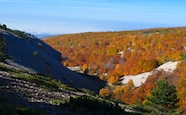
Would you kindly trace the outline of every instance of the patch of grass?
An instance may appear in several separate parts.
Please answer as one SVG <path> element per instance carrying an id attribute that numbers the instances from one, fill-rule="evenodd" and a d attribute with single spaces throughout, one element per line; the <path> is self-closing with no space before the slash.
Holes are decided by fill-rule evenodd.
<path id="1" fill-rule="evenodd" d="M 80 89 L 85 93 L 88 94 L 93 95 L 94 93 L 94 92 L 89 90 L 85 88 Z"/>
<path id="2" fill-rule="evenodd" d="M 146 106 L 142 104 L 138 104 L 134 105 L 131 105 L 131 106 L 134 110 L 139 111 L 145 114 L 145 113 L 148 114 L 150 112 L 147 106 Z"/>
<path id="3" fill-rule="evenodd" d="M 59 88 L 71 90 L 76 91 L 76 89 L 68 86 L 64 84 L 63 84 L 59 81 L 58 81 L 51 77 L 39 75 L 28 75 L 23 73 L 17 72 L 13 72 L 12 74 L 19 78 L 32 82 L 33 82 L 40 86 L 41 87 L 42 87 L 52 90 L 59 89 Z"/>
<path id="4" fill-rule="evenodd" d="M 35 75 L 31 75 L 27 73 L 25 72 L 27 71 L 19 70 L 21 71 L 17 70 L 13 69 L 14 68 L 9 68 L 1 64 L 0 65 L 0 70 L 5 71 L 15 76 L 17 77 L 15 78 L 17 78 L 28 81 L 35 83 L 40 87 L 42 87 L 52 90 L 59 89 L 59 88 L 73 91 L 77 91 L 78 90 L 74 88 L 62 83 L 58 80 L 55 80 L 53 77 L 49 76 L 45 76 L 37 74 Z"/>
<path id="5" fill-rule="evenodd" d="M 17 71 L 11 68 L 9 68 L 5 66 L 2 64 L 0 64 L 0 70 L 4 71 L 10 73 L 8 72 Z"/>
<path id="6" fill-rule="evenodd" d="M 64 100 L 60 99 L 54 99 L 49 101 L 52 103 L 58 105 L 68 103 L 70 101 L 67 99 L 62 99 Z"/>

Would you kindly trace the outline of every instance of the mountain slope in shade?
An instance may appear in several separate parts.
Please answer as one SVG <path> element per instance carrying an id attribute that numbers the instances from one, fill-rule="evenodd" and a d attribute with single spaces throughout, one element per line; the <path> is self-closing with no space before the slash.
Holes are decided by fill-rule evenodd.
<path id="1" fill-rule="evenodd" d="M 61 58 L 61 54 L 49 46 L 38 39 L 33 37 L 22 38 L 15 35 L 14 34 L 1 29 L 0 30 L 1 35 L 0 37 L 2 38 L 6 38 L 7 40 L 7 44 L 8 54 L 14 61 L 14 62 L 31 69 L 39 73 L 47 75 L 50 75 L 64 83 L 80 88 L 85 88 L 93 91 L 98 92 L 101 87 L 102 83 L 103 82 L 93 80 L 83 76 L 71 71 L 65 67 L 60 63 Z"/>

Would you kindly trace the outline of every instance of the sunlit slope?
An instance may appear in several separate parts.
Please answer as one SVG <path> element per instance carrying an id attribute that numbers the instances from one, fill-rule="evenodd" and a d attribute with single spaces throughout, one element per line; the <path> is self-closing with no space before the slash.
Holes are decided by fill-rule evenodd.
<path id="1" fill-rule="evenodd" d="M 61 62 L 66 66 L 81 66 L 89 68 L 88 74 L 95 74 L 97 73 L 100 77 L 100 79 L 106 79 L 110 82 L 116 82 L 120 77 L 128 75 L 135 75 L 141 73 L 150 71 L 156 68 L 160 65 L 168 61 L 177 61 L 182 59 L 185 57 L 186 47 L 186 28 L 185 27 L 181 28 L 172 28 L 156 29 L 152 29 L 132 31 L 110 32 L 87 33 L 73 34 L 65 35 L 50 37 L 43 41 L 48 44 L 57 50 L 61 52 L 64 60 Z"/>

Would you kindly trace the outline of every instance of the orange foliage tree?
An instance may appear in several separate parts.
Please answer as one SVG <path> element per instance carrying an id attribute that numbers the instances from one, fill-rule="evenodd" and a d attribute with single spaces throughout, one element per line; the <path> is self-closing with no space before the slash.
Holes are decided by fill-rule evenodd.
<path id="1" fill-rule="evenodd" d="M 112 93 L 112 91 L 106 88 L 102 88 L 99 92 L 99 94 L 103 97 L 110 97 Z"/>

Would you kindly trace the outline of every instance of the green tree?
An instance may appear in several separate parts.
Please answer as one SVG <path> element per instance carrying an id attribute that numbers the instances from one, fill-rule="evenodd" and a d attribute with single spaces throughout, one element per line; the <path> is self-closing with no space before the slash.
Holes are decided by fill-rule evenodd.
<path id="1" fill-rule="evenodd" d="M 6 30 L 7 28 L 7 27 L 4 23 L 2 26 L 2 29 Z"/>
<path id="2" fill-rule="evenodd" d="M 155 114 L 167 114 L 174 113 L 177 108 L 179 107 L 178 105 L 179 99 L 178 99 L 176 87 L 174 85 L 170 85 L 167 80 L 167 78 L 165 78 L 161 80 L 156 82 L 156 85 L 154 89 L 152 90 L 151 95 L 150 97 L 147 97 L 147 101 L 146 104 L 149 105 L 151 111 Z"/>
<path id="3" fill-rule="evenodd" d="M 184 54 L 181 54 L 182 59 L 185 61 L 186 61 L 186 53 L 182 53 Z"/>

